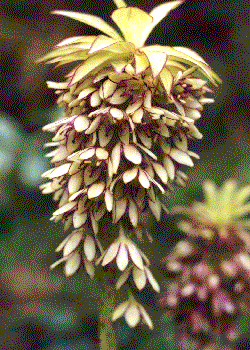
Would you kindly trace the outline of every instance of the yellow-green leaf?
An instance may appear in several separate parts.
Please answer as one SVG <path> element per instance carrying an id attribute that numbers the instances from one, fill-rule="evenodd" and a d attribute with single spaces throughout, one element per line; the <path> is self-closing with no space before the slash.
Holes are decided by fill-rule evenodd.
<path id="1" fill-rule="evenodd" d="M 162 48 L 160 45 L 151 45 L 153 46 L 148 46 L 141 49 L 141 51 L 143 51 L 147 57 L 149 61 L 153 76 L 155 78 L 158 76 L 163 69 L 166 64 L 168 56 L 164 49 L 163 51 Z"/>
<path id="2" fill-rule="evenodd" d="M 100 17 L 88 14 L 84 14 L 75 12 L 67 11 L 62 11 L 58 10 L 60 11 L 53 11 L 52 14 L 61 15 L 77 20 L 93 27 L 101 31 L 111 37 L 117 40 L 122 40 L 121 36 L 118 33 L 118 32 L 102 19 Z"/>
<path id="3" fill-rule="evenodd" d="M 141 45 L 143 45 L 151 32 L 154 28 L 163 18 L 167 16 L 170 11 L 174 9 L 180 5 L 184 2 L 183 0 L 179 0 L 177 1 L 173 1 L 161 4 L 153 9 L 149 14 L 153 19 L 152 23 L 149 24 L 144 30 L 141 36 Z"/>
<path id="4" fill-rule="evenodd" d="M 149 62 L 145 54 L 137 53 L 136 52 L 134 56 L 135 62 L 135 70 L 136 74 L 139 74 L 145 71 L 149 66 Z"/>
<path id="5" fill-rule="evenodd" d="M 169 70 L 165 68 L 164 68 L 160 74 L 160 78 L 165 90 L 166 91 L 168 95 L 170 95 L 173 83 L 173 77 Z"/>
<path id="6" fill-rule="evenodd" d="M 198 66 L 205 76 L 207 76 L 209 80 L 215 84 L 216 85 L 216 81 L 220 83 L 222 82 L 218 75 L 210 68 L 200 56 L 193 51 L 189 49 L 185 48 L 175 48 L 168 46 L 152 45 L 154 46 L 148 46 L 142 49 L 141 49 L 144 53 L 145 49 L 147 50 L 153 50 L 151 49 L 152 47 L 154 51 L 160 50 L 159 51 L 165 52 L 170 60 L 174 60 L 179 61 L 185 63 L 189 65 L 193 65 L 194 64 Z"/>
<path id="7" fill-rule="evenodd" d="M 141 36 L 146 27 L 152 23 L 153 19 L 152 17 L 142 10 L 138 8 L 134 7 L 124 7 L 116 10 L 112 13 L 111 17 L 120 29 L 126 41 L 134 43 L 138 47 L 142 46 Z"/>
<path id="8" fill-rule="evenodd" d="M 105 48 L 117 42 L 113 39 L 104 35 L 100 35 L 96 37 L 96 38 L 93 42 L 88 52 L 88 54 L 90 54 Z"/>
<path id="9" fill-rule="evenodd" d="M 78 82 L 82 79 L 88 74 L 92 71 L 97 68 L 110 59 L 114 57 L 114 54 L 110 52 L 99 52 L 94 55 L 87 58 L 84 62 L 76 71 L 72 80 L 70 84 L 71 86 Z"/>
<path id="10" fill-rule="evenodd" d="M 90 36 L 83 36 L 73 37 L 67 38 L 58 43 L 55 47 L 56 48 L 66 46 L 73 44 L 82 43 L 91 43 L 95 40 L 96 36 L 92 36 L 94 35 Z"/>
<path id="11" fill-rule="evenodd" d="M 197 64 L 204 72 L 207 77 L 216 85 L 215 82 L 222 83 L 222 81 L 220 77 L 214 72 L 204 60 L 203 58 L 194 51 L 188 48 L 184 47 L 174 47 L 173 49 L 179 53 L 175 53 L 176 57 L 180 53 L 185 56 L 182 57 L 185 58 L 189 60 L 193 63 Z M 179 57 L 181 58 L 181 54 Z"/>
<path id="12" fill-rule="evenodd" d="M 105 51 L 109 51 L 115 53 L 123 54 L 134 53 L 135 49 L 135 48 L 134 44 L 129 42 L 120 41 L 115 43 L 114 44 L 107 47 L 106 47 Z"/>
<path id="13" fill-rule="evenodd" d="M 71 54 L 66 55 L 64 56 L 60 56 L 55 58 L 48 61 L 46 62 L 49 64 L 55 63 L 59 62 L 58 63 L 56 66 L 56 67 L 69 63 L 77 61 L 81 61 L 86 59 L 88 57 L 86 53 L 87 50 L 83 51 L 77 51 Z"/>
<path id="14" fill-rule="evenodd" d="M 89 49 L 90 45 L 90 44 L 87 45 L 85 44 L 82 45 L 78 47 L 76 46 L 70 46 L 56 49 L 50 52 L 38 60 L 38 62 L 42 62 L 50 60 L 54 58 L 55 58 L 68 55 L 70 54 L 74 54 L 77 51 L 81 51 L 85 52 Z"/>

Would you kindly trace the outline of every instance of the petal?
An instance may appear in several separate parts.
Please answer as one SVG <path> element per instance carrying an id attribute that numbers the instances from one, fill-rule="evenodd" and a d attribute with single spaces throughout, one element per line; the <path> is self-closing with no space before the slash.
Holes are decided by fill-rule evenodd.
<path id="1" fill-rule="evenodd" d="M 144 109 L 140 108 L 134 112 L 132 116 L 132 119 L 134 123 L 140 124 L 142 120 L 143 116 L 143 110 Z"/>
<path id="2" fill-rule="evenodd" d="M 100 17 L 88 14 L 79 13 L 75 12 L 67 11 L 56 10 L 58 11 L 53 11 L 52 14 L 61 15 L 66 16 L 84 23 L 93 27 L 99 30 L 117 40 L 122 40 L 122 39 L 118 33 L 107 23 L 102 19 Z"/>
<path id="3" fill-rule="evenodd" d="M 85 130 L 89 127 L 90 123 L 90 121 L 87 117 L 83 116 L 80 116 L 76 118 L 74 122 L 74 127 L 77 132 L 81 132 Z"/>
<path id="4" fill-rule="evenodd" d="M 87 220 L 88 216 L 87 212 L 81 213 L 78 212 L 80 211 L 76 211 L 73 215 L 73 224 L 75 228 L 79 228 L 83 225 L 84 225 Z"/>
<path id="5" fill-rule="evenodd" d="M 64 262 L 68 259 L 67 255 L 66 257 L 64 257 L 58 260 L 52 264 L 50 265 L 50 269 L 53 269 L 57 266 L 63 262 Z"/>
<path id="6" fill-rule="evenodd" d="M 183 164 L 192 167 L 194 165 L 192 160 L 190 156 L 186 153 L 178 149 L 172 149 L 169 154 L 171 158 L 175 160 L 177 162 L 181 164 Z"/>
<path id="7" fill-rule="evenodd" d="M 122 242 L 120 246 L 119 251 L 117 255 L 116 260 L 117 266 L 120 271 L 124 271 L 128 264 L 128 253 L 125 244 Z"/>
<path id="8" fill-rule="evenodd" d="M 83 180 L 82 173 L 80 172 L 77 173 L 71 176 L 68 182 L 68 186 L 69 194 L 70 195 L 76 192 L 80 189 Z"/>
<path id="9" fill-rule="evenodd" d="M 129 251 L 130 257 L 133 262 L 139 269 L 143 269 L 143 261 L 141 256 L 138 250 L 138 249 L 135 244 L 131 241 L 127 243 L 127 246 Z"/>
<path id="10" fill-rule="evenodd" d="M 94 264 L 91 262 L 85 259 L 84 262 L 85 268 L 87 273 L 90 277 L 92 279 L 94 278 L 95 270 Z"/>
<path id="11" fill-rule="evenodd" d="M 144 270 L 139 269 L 135 266 L 134 266 L 132 274 L 133 274 L 133 279 L 135 284 L 138 289 L 138 290 L 142 290 L 145 287 L 146 283 L 146 276 Z"/>
<path id="12" fill-rule="evenodd" d="M 123 315 L 127 308 L 129 304 L 129 301 L 124 301 L 126 302 L 121 303 L 114 311 L 112 314 L 112 321 L 115 321 Z"/>
<path id="13" fill-rule="evenodd" d="M 91 107 L 93 107 L 93 108 L 98 106 L 100 105 L 102 101 L 100 95 L 99 96 L 99 91 L 95 91 L 95 92 L 91 94 L 89 104 L 90 102 Z"/>
<path id="14" fill-rule="evenodd" d="M 105 193 L 105 201 L 106 207 L 109 212 L 111 212 L 111 211 L 113 207 L 113 196 L 110 190 L 108 188 Z"/>
<path id="15" fill-rule="evenodd" d="M 152 331 L 153 327 L 153 324 L 148 314 L 142 305 L 138 304 L 138 307 L 142 316 L 142 318 L 144 321 Z"/>
<path id="16" fill-rule="evenodd" d="M 125 157 L 130 161 L 135 164 L 140 164 L 142 162 L 142 158 L 141 154 L 135 146 L 128 144 L 130 145 L 123 145 L 123 149 Z"/>
<path id="17" fill-rule="evenodd" d="M 92 261 L 94 259 L 96 252 L 95 242 L 92 236 L 88 235 L 87 235 L 84 241 L 84 252 L 86 257 L 88 261 Z"/>
<path id="18" fill-rule="evenodd" d="M 90 217 L 93 231 L 95 234 L 96 235 L 97 235 L 99 228 L 98 223 L 94 216 L 92 212 L 91 211 Z"/>
<path id="19" fill-rule="evenodd" d="M 202 139 L 203 136 L 194 124 L 190 124 L 192 125 L 189 125 L 189 134 L 193 137 L 198 139 Z"/>
<path id="20" fill-rule="evenodd" d="M 141 169 L 140 168 L 139 173 L 138 179 L 140 183 L 144 188 L 148 188 L 150 187 L 150 183 L 149 178 L 146 173 L 146 172 Z"/>
<path id="21" fill-rule="evenodd" d="M 140 313 L 139 311 L 136 303 L 131 303 L 125 312 L 124 317 L 125 315 L 125 319 L 128 325 L 133 328 L 134 327 L 139 323 L 140 319 Z"/>
<path id="22" fill-rule="evenodd" d="M 152 106 L 152 95 L 151 91 L 148 90 L 145 94 L 144 99 L 144 107 L 147 108 L 151 108 Z"/>
<path id="23" fill-rule="evenodd" d="M 83 234 L 81 231 L 76 231 L 76 232 L 72 234 L 66 243 L 63 250 L 63 256 L 67 256 L 75 250 L 78 246 L 82 238 Z"/>
<path id="24" fill-rule="evenodd" d="M 88 87 L 84 89 L 79 93 L 78 98 L 80 100 L 84 99 L 93 92 L 97 90 L 96 89 L 95 87 Z"/>
<path id="25" fill-rule="evenodd" d="M 151 151 L 146 147 L 142 146 L 141 144 L 137 143 L 137 146 L 140 148 L 152 158 L 155 160 L 157 160 L 157 156 Z"/>
<path id="26" fill-rule="evenodd" d="M 117 120 L 122 120 L 124 118 L 124 114 L 123 111 L 117 108 L 112 107 L 110 110 L 110 112 L 111 116 Z"/>
<path id="27" fill-rule="evenodd" d="M 167 184 L 168 180 L 168 176 L 167 172 L 161 164 L 157 163 L 152 163 L 153 167 L 155 171 L 156 175 L 158 175 L 158 176 L 164 184 Z"/>
<path id="28" fill-rule="evenodd" d="M 108 158 L 109 154 L 104 148 L 102 148 L 98 147 L 96 150 L 96 157 L 100 160 L 106 160 Z"/>
<path id="29" fill-rule="evenodd" d="M 55 252 L 58 252 L 62 250 L 68 240 L 71 236 L 72 235 L 68 235 L 59 245 L 55 250 Z"/>
<path id="30" fill-rule="evenodd" d="M 126 113 L 128 114 L 132 114 L 141 107 L 141 106 L 143 102 L 143 101 L 144 100 L 140 99 L 134 103 L 130 104 L 129 105 L 126 109 Z"/>
<path id="31" fill-rule="evenodd" d="M 94 156 L 95 152 L 95 149 L 93 148 L 87 148 L 85 149 L 79 153 L 79 157 L 81 160 L 85 160 L 90 158 Z"/>
<path id="32" fill-rule="evenodd" d="M 116 174 L 120 163 L 121 151 L 121 146 L 120 142 L 118 142 L 115 147 L 114 147 L 112 151 L 111 158 L 113 169 L 113 173 Z"/>
<path id="33" fill-rule="evenodd" d="M 149 132 L 147 133 L 143 130 L 139 130 L 138 129 L 137 134 L 144 146 L 148 149 L 150 149 L 152 146 L 152 136 L 147 134 L 149 134 Z"/>
<path id="34" fill-rule="evenodd" d="M 131 200 L 129 200 L 129 216 L 131 224 L 135 227 L 138 225 L 138 221 L 139 217 L 137 207 L 135 203 Z"/>
<path id="35" fill-rule="evenodd" d="M 95 198 L 101 195 L 103 192 L 105 188 L 105 182 L 99 182 L 101 183 L 96 183 L 90 186 L 87 192 L 88 198 L 90 199 Z"/>
<path id="36" fill-rule="evenodd" d="M 127 204 L 127 199 L 125 198 L 123 198 L 115 202 L 115 204 L 113 208 L 113 217 L 114 223 L 117 223 L 125 213 Z"/>
<path id="37" fill-rule="evenodd" d="M 62 176 L 68 173 L 69 169 L 71 165 L 71 163 L 67 163 L 55 168 L 51 169 L 42 174 L 42 177 L 48 177 L 49 179 L 53 179 L 53 178 Z"/>
<path id="38" fill-rule="evenodd" d="M 117 84 L 112 81 L 108 79 L 104 81 L 104 82 L 101 86 L 99 90 L 100 95 L 102 99 L 105 99 L 111 96 L 115 91 L 117 87 Z"/>
<path id="39" fill-rule="evenodd" d="M 95 132 L 97 129 L 101 121 L 101 116 L 97 116 L 92 122 L 90 126 L 85 132 L 86 135 L 87 133 L 87 135 Z"/>
<path id="40" fill-rule="evenodd" d="M 66 82 L 62 82 L 60 83 L 56 82 L 48 81 L 46 82 L 49 89 L 50 88 L 60 90 L 67 89 L 68 85 L 68 83 Z"/>
<path id="41" fill-rule="evenodd" d="M 117 105 L 125 103 L 128 100 L 129 96 L 130 95 L 125 94 L 125 92 L 124 88 L 120 88 L 119 90 L 118 88 L 110 98 L 109 102 L 112 104 Z"/>
<path id="42" fill-rule="evenodd" d="M 120 289 L 122 285 L 126 282 L 130 274 L 131 268 L 132 267 L 130 267 L 126 269 L 119 278 L 116 283 L 116 288 L 117 290 Z"/>
<path id="43" fill-rule="evenodd" d="M 148 202 L 150 209 L 158 222 L 160 220 L 161 212 L 161 204 L 158 198 L 156 198 L 155 202 L 154 202 L 150 200 Z"/>
<path id="44" fill-rule="evenodd" d="M 66 263 L 64 267 L 64 271 L 66 276 L 70 276 L 74 274 L 78 269 L 80 265 L 81 261 L 80 253 L 76 252 L 66 261 Z"/>
<path id="45" fill-rule="evenodd" d="M 104 255 L 103 261 L 102 262 L 102 266 L 104 266 L 108 264 L 116 257 L 120 244 L 120 242 L 118 241 L 114 241 L 109 247 Z"/>
<path id="46" fill-rule="evenodd" d="M 53 216 L 57 216 L 65 213 L 71 210 L 75 207 L 76 207 L 77 202 L 73 202 L 75 201 L 67 203 L 66 204 L 62 206 L 53 213 Z"/>
<path id="47" fill-rule="evenodd" d="M 164 156 L 163 161 L 164 167 L 166 170 L 171 181 L 173 181 L 175 177 L 175 168 L 174 163 L 171 159 L 170 157 L 166 156 Z"/>
<path id="48" fill-rule="evenodd" d="M 155 291 L 159 293 L 160 292 L 160 288 L 158 283 L 153 276 L 152 272 L 145 266 L 144 268 L 149 282 Z"/>
<path id="49" fill-rule="evenodd" d="M 138 168 L 136 167 L 134 167 L 128 170 L 123 173 L 123 181 L 125 184 L 130 182 L 134 180 L 136 177 L 138 173 Z"/>

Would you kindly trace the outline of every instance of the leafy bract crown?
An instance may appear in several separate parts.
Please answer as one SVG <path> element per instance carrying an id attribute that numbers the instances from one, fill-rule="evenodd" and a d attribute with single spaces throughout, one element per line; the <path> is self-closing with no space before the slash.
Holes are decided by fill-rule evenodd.
<path id="1" fill-rule="evenodd" d="M 98 16 L 66 11 L 53 11 L 52 14 L 62 15 L 79 21 L 98 29 L 104 33 L 97 36 L 83 36 L 67 38 L 58 44 L 52 52 L 44 56 L 40 61 L 46 61 L 49 63 L 57 63 L 58 66 L 77 61 L 84 61 L 74 72 L 69 87 L 79 82 L 89 74 L 93 74 L 103 68 L 112 66 L 117 72 L 122 71 L 122 68 L 130 62 L 134 65 L 135 70 L 135 74 L 140 74 L 150 69 L 154 79 L 159 76 L 168 94 L 173 83 L 173 79 L 166 68 L 166 64 L 174 64 L 178 66 L 180 62 L 200 70 L 213 84 L 222 83 L 218 76 L 198 54 L 191 50 L 183 47 L 175 47 L 156 45 L 144 46 L 146 40 L 153 29 L 170 11 L 184 2 L 183 0 L 175 1 L 164 3 L 154 8 L 149 14 L 138 8 L 134 7 L 122 7 L 118 8 L 112 13 L 111 18 L 119 29 L 121 34 Z"/>

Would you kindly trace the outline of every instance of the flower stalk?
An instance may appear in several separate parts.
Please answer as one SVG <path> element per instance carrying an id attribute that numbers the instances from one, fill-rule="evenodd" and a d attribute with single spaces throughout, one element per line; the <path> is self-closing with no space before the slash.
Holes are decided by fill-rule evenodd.
<path id="1" fill-rule="evenodd" d="M 114 284 L 113 276 L 110 270 L 104 273 L 99 280 L 100 282 L 100 298 L 99 321 L 99 328 L 100 350 L 114 350 L 118 349 L 118 325 L 112 321 L 111 316 L 116 306 L 117 294 L 118 294 Z"/>
<path id="2" fill-rule="evenodd" d="M 145 46 L 146 40 L 156 25 L 172 10 L 181 4 L 183 0 L 168 2 L 156 7 L 149 14 L 136 7 L 127 7 L 123 0 L 116 0 L 117 9 L 112 13 L 111 18 L 119 30 L 115 29 L 99 17 L 91 15 L 65 11 L 52 12 L 77 20 L 100 30 L 104 33 L 97 36 L 79 36 L 66 39 L 56 45 L 53 51 L 44 56 L 41 61 L 59 66 L 75 62 L 76 66 L 66 76 L 64 82 L 48 82 L 48 87 L 54 89 L 58 97 L 57 104 L 65 109 L 65 118 L 45 126 L 42 130 L 54 133 L 51 143 L 45 146 L 56 148 L 47 155 L 54 167 L 42 175 L 50 181 L 40 187 L 44 194 L 53 193 L 54 198 L 59 204 L 51 219 L 56 222 L 62 220 L 66 230 L 73 226 L 73 230 L 56 250 L 64 254 L 52 267 L 64 262 L 65 275 L 70 276 L 83 266 L 90 278 L 94 278 L 97 270 L 99 278 L 103 278 L 103 288 L 101 314 L 101 347 L 109 346 L 108 339 L 115 345 L 115 332 L 110 323 L 111 318 L 114 322 L 123 315 L 129 327 L 135 327 L 141 320 L 153 329 L 152 321 L 144 308 L 131 296 L 115 308 L 112 290 L 124 288 L 131 282 L 140 292 L 148 283 L 159 293 L 159 287 L 150 270 L 150 261 L 138 246 L 137 231 L 145 233 L 144 216 L 150 213 L 159 221 L 163 206 L 162 197 L 170 193 L 174 184 L 183 186 L 187 177 L 182 170 L 183 166 L 194 166 L 193 159 L 200 157 L 188 149 L 188 139 L 203 137 L 194 124 L 206 104 L 214 101 L 206 96 L 213 91 L 206 86 L 207 80 L 216 86 L 221 80 L 198 54 L 187 48 L 155 45 Z M 110 270 L 115 271 L 112 278 L 106 276 Z M 197 71 L 203 78 L 197 77 Z"/>

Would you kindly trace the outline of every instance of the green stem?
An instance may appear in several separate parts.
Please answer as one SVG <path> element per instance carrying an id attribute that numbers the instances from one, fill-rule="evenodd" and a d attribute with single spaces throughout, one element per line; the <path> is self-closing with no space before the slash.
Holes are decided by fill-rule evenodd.
<path id="1" fill-rule="evenodd" d="M 117 291 L 116 291 L 112 273 L 111 271 L 106 271 L 102 275 L 100 301 L 99 328 L 100 350 L 118 350 L 118 334 L 117 325 L 111 319 L 112 312 L 113 312 L 116 305 L 116 297 Z"/>

